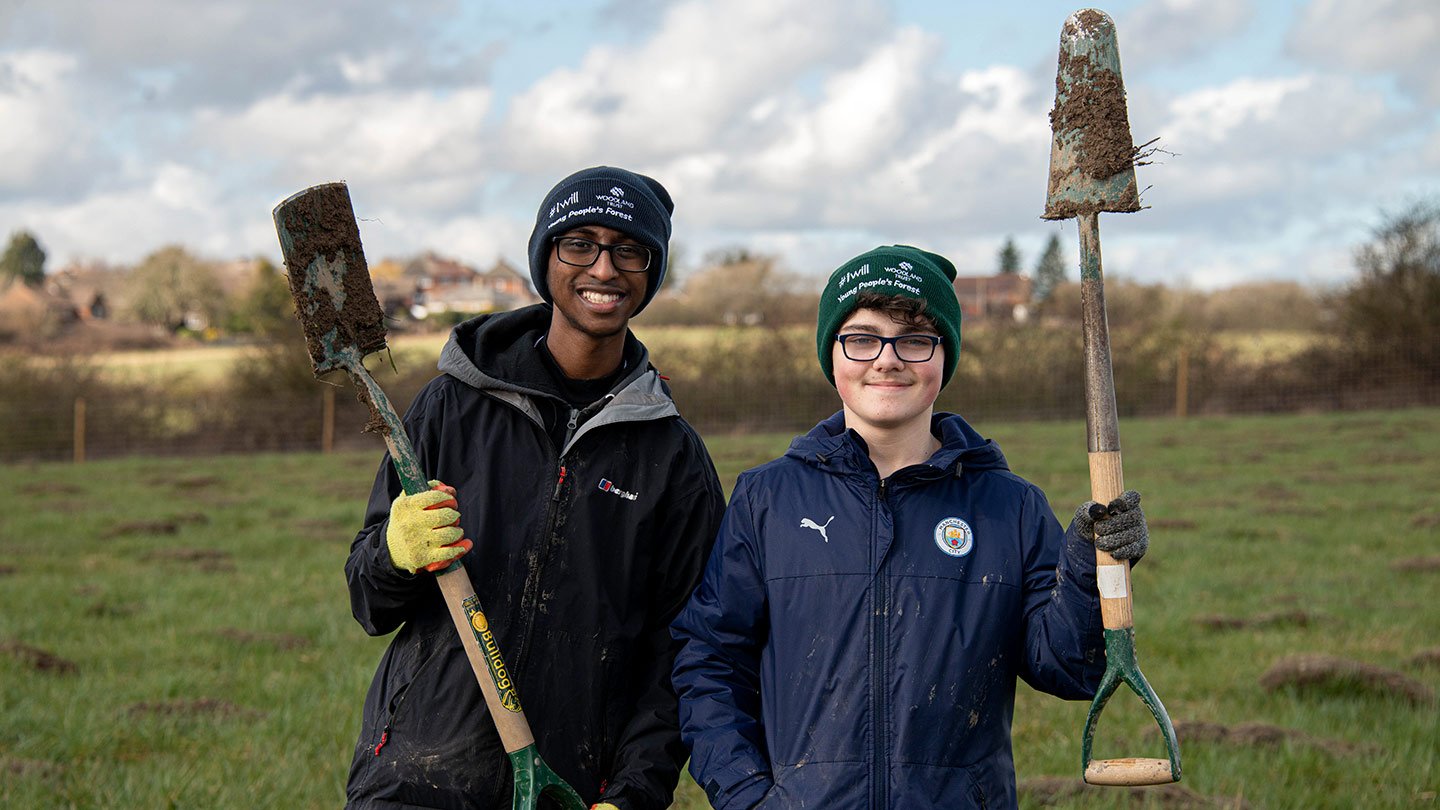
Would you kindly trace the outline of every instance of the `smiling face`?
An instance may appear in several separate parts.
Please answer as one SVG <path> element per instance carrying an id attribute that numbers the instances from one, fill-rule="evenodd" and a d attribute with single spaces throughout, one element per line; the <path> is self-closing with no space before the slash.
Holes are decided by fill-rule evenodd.
<path id="1" fill-rule="evenodd" d="M 938 346 L 930 360 L 917 363 L 900 361 L 893 345 L 886 345 L 876 359 L 866 362 L 854 361 L 846 358 L 841 343 L 836 340 L 831 350 L 836 388 L 843 402 L 847 425 L 864 435 L 869 431 L 903 432 L 913 430 L 929 432 L 933 405 L 940 391 L 943 372 L 945 345 Z M 915 334 L 938 335 L 930 326 L 916 326 L 897 321 L 885 312 L 873 309 L 857 309 L 838 329 L 837 334 L 864 333 L 886 337 Z"/>
<path id="2" fill-rule="evenodd" d="M 622 272 L 615 269 L 610 251 L 601 251 L 594 263 L 587 267 L 577 267 L 560 261 L 553 243 L 549 250 L 547 281 L 554 308 L 548 341 L 560 360 L 560 353 L 579 354 L 600 350 L 602 344 L 622 343 L 630 317 L 644 301 L 649 272 Z M 638 242 L 633 238 L 617 230 L 597 225 L 588 225 L 565 232 L 564 236 L 585 238 L 605 245 Z"/>

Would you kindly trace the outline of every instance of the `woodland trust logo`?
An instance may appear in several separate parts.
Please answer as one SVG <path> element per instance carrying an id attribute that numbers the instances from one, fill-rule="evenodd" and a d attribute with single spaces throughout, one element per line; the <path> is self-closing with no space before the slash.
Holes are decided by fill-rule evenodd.
<path id="1" fill-rule="evenodd" d="M 634 208 L 635 203 L 625 198 L 625 192 L 620 186 L 612 186 L 609 190 L 609 194 L 597 194 L 595 199 L 604 202 L 613 207 Z"/>

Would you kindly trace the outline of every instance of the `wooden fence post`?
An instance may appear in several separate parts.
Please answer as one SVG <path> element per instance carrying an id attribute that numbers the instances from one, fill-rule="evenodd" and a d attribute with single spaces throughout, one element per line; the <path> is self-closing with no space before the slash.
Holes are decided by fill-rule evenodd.
<path id="1" fill-rule="evenodd" d="M 1176 419 L 1186 419 L 1188 411 L 1188 351 L 1183 346 L 1178 356 L 1176 378 Z"/>
<path id="2" fill-rule="evenodd" d="M 328 454 L 333 451 L 335 399 L 334 387 L 326 384 L 323 391 L 321 446 L 322 453 Z"/>
<path id="3" fill-rule="evenodd" d="M 73 455 L 75 464 L 84 462 L 85 458 L 86 403 L 83 396 L 77 396 L 74 401 L 73 420 Z"/>

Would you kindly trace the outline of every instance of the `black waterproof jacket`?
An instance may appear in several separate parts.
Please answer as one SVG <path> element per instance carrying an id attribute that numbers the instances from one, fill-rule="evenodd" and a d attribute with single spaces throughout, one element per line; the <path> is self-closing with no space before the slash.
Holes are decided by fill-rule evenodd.
<path id="1" fill-rule="evenodd" d="M 462 527 L 475 546 L 463 560 L 500 646 L 543 759 L 589 803 L 605 799 L 625 810 L 662 810 L 669 805 L 685 756 L 678 732 L 676 699 L 669 678 L 676 647 L 667 628 L 698 582 L 725 504 L 717 476 L 699 436 L 680 416 L 639 340 L 627 335 L 625 373 L 609 395 L 579 411 L 566 404 L 543 367 L 537 346 L 550 322 L 549 304 L 469 320 L 455 328 L 440 358 L 441 374 L 420 391 L 403 420 L 425 474 L 457 488 Z M 354 617 L 371 636 L 399 631 L 385 652 L 369 691 L 347 787 L 348 808 L 509 808 L 512 771 L 434 578 L 397 572 L 391 564 L 384 539 L 390 504 L 402 490 L 387 455 L 378 472 L 363 527 L 353 542 L 346 569 Z M 563 418 L 568 439 L 558 448 L 545 424 Z"/>

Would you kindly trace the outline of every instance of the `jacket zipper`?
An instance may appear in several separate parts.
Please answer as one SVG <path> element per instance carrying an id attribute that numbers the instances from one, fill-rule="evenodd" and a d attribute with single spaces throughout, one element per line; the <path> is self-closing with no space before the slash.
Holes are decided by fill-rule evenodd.
<path id="1" fill-rule="evenodd" d="M 581 410 L 571 407 L 569 413 L 565 437 L 557 453 L 558 476 L 549 506 L 534 575 L 535 585 L 534 600 L 538 603 L 542 575 L 558 516 L 558 508 L 567 471 L 564 462 L 565 449 L 575 434 Z M 533 632 L 537 611 L 534 603 L 522 601 L 521 610 L 526 619 L 524 631 L 520 638 L 513 665 L 516 674 L 523 669 Z"/>
<path id="2" fill-rule="evenodd" d="M 875 721 L 873 763 L 873 808 L 883 810 L 888 807 L 888 761 L 887 742 L 889 735 L 889 720 L 885 697 L 887 690 L 885 684 L 888 656 L 888 591 L 883 573 L 883 557 L 875 560 L 874 608 L 872 614 L 874 644 L 872 654 L 872 706 Z M 875 530 L 879 528 L 881 511 L 886 508 L 887 480 L 881 479 L 878 489 L 874 520 Z M 872 538 L 878 538 L 877 531 L 872 531 Z M 879 545 L 877 541 L 874 553 L 878 554 Z"/>

